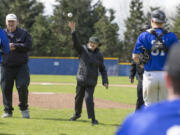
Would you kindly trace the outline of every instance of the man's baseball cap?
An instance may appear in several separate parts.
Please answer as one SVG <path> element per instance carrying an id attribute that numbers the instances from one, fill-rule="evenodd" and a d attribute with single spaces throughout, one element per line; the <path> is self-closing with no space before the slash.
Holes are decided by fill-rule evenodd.
<path id="1" fill-rule="evenodd" d="M 171 77 L 180 78 L 180 43 L 176 43 L 178 44 L 172 46 L 172 48 L 171 48 L 169 53 L 168 56 L 166 63 L 165 69 Z"/>
<path id="2" fill-rule="evenodd" d="M 14 14 L 8 14 L 6 17 L 6 21 L 10 20 L 15 21 L 17 21 L 17 16 Z"/>
<path id="3" fill-rule="evenodd" d="M 165 13 L 161 10 L 154 10 L 151 14 L 151 18 L 155 21 L 153 22 L 161 23 L 165 23 L 166 21 L 166 17 Z"/>
<path id="4" fill-rule="evenodd" d="M 98 38 L 94 36 L 93 36 L 89 38 L 89 42 L 91 42 L 95 43 L 100 44 L 100 42 Z"/>

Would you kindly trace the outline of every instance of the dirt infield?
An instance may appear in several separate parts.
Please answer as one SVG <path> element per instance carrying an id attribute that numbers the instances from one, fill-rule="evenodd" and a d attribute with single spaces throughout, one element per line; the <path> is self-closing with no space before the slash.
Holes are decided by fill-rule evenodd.
<path id="1" fill-rule="evenodd" d="M 50 92 L 30 92 L 29 95 L 29 106 L 45 108 L 50 109 L 57 109 L 70 108 L 74 108 L 74 98 L 75 94 L 56 93 Z M 100 99 L 96 99 L 94 100 L 95 104 L 95 107 L 98 108 L 119 108 L 124 109 L 131 108 L 135 108 L 135 105 L 131 105 L 122 103 L 105 100 Z M 30 86 L 31 85 L 69 85 L 73 86 L 77 84 L 73 83 L 64 83 L 46 82 L 31 82 Z M 19 102 L 18 100 L 18 96 L 17 92 L 14 92 L 13 95 L 13 105 L 17 106 Z M 136 87 L 136 85 L 132 85 L 116 84 L 111 84 L 110 87 Z M 0 94 L 0 105 L 2 105 L 2 94 Z M 84 102 L 83 107 L 85 107 L 85 103 Z"/>
<path id="2" fill-rule="evenodd" d="M 29 94 L 29 106 L 36 107 L 51 109 L 57 109 L 70 108 L 74 108 L 74 94 L 57 93 L 45 92 L 32 92 L 30 93 Z M 99 99 L 95 99 L 95 107 L 98 108 L 117 108 L 124 109 L 131 108 L 135 108 L 135 106 L 133 105 L 126 104 L 114 102 L 106 100 Z M 17 92 L 14 92 L 13 95 L 13 105 L 18 105 L 18 96 Z M 0 105 L 2 105 L 2 94 L 0 94 Z M 83 107 L 85 107 L 85 104 L 83 104 Z"/>

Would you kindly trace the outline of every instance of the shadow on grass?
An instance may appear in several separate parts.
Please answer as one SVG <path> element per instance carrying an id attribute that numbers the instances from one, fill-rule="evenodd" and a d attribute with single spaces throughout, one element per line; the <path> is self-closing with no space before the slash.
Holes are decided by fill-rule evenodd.
<path id="1" fill-rule="evenodd" d="M 15 135 L 13 134 L 12 134 L 0 133 L 0 135 Z"/>
<path id="2" fill-rule="evenodd" d="M 34 117 L 29 119 L 40 120 L 47 120 L 60 121 L 70 121 L 68 119 L 56 118 L 40 118 Z"/>
<path id="3" fill-rule="evenodd" d="M 69 119 L 59 118 L 42 118 L 34 117 L 29 119 L 36 120 L 48 120 L 57 121 L 61 121 L 74 122 L 88 123 L 92 124 L 91 123 L 91 120 L 85 120 L 79 119 L 75 121 L 70 121 Z M 99 122 L 98 126 L 99 125 L 106 126 L 113 126 L 118 127 L 121 125 L 119 124 L 108 124 Z M 13 117 L 16 118 L 22 118 L 20 117 Z"/>
<path id="4" fill-rule="evenodd" d="M 116 126 L 116 127 L 121 125 L 115 124 L 107 124 L 99 122 L 98 126 L 99 125 L 106 126 Z M 83 120 L 78 120 L 75 122 L 79 122 L 90 123 L 91 125 L 91 121 Z"/>
<path id="5" fill-rule="evenodd" d="M 112 126 L 119 127 L 121 125 L 117 124 L 111 124 L 99 123 L 99 125 L 108 126 Z"/>
<path id="6" fill-rule="evenodd" d="M 91 124 L 91 121 L 87 120 L 83 120 L 79 119 L 75 121 L 70 121 L 69 119 L 57 118 L 37 118 L 33 117 L 35 118 L 31 118 L 29 119 L 39 120 L 37 119 L 42 120 L 49 120 L 58 121 L 62 121 L 75 122 L 89 123 Z M 113 126 L 117 127 L 121 125 L 117 124 L 107 124 L 99 122 L 98 126 L 99 125 L 108 126 Z"/>

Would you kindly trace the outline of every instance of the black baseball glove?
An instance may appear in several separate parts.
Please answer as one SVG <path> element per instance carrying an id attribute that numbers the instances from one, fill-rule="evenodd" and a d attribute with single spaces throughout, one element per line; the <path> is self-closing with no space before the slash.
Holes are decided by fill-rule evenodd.
<path id="1" fill-rule="evenodd" d="M 150 52 L 144 47 L 142 47 L 143 52 L 139 54 L 139 63 L 137 64 L 142 65 L 148 64 L 147 63 L 150 59 Z"/>

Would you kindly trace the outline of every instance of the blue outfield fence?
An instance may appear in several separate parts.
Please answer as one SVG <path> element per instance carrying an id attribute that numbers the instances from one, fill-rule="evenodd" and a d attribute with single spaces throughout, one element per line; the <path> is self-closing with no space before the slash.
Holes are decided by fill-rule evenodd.
<path id="1" fill-rule="evenodd" d="M 58 57 L 30 57 L 29 63 L 30 71 L 31 74 L 40 74 L 59 75 L 76 75 L 78 67 L 79 59 L 75 57 L 66 57 L 68 58 L 62 57 L 64 58 Z M 104 62 L 109 76 L 129 76 L 130 66 L 130 64 L 128 63 L 118 63 L 118 59 L 116 58 L 105 58 Z"/>

